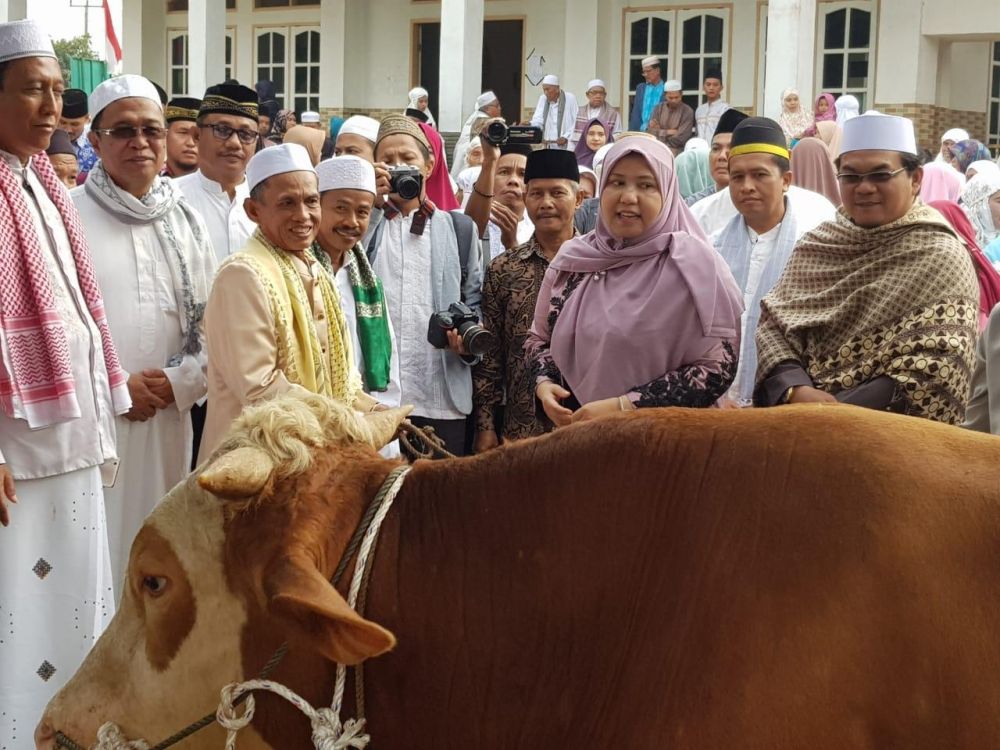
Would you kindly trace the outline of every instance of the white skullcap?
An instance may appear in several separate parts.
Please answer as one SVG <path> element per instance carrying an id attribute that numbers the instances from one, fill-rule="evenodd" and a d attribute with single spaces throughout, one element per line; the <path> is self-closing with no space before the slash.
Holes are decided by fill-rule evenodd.
<path id="1" fill-rule="evenodd" d="M 374 168 L 368 161 L 352 155 L 337 156 L 320 162 L 315 169 L 319 180 L 319 192 L 323 193 L 330 190 L 347 189 L 363 190 L 376 195 L 376 180 Z"/>
<path id="2" fill-rule="evenodd" d="M 366 139 L 374 144 L 377 140 L 378 133 L 380 125 L 379 121 L 367 116 L 361 115 L 355 115 L 346 119 L 341 128 L 337 136 L 351 134 L 358 135 Z"/>
<path id="3" fill-rule="evenodd" d="M 305 111 L 301 113 L 300 123 L 320 123 L 320 116 L 318 112 L 314 111 Z"/>
<path id="4" fill-rule="evenodd" d="M 296 171 L 306 171 L 315 174 L 315 170 L 308 152 L 302 145 L 291 143 L 284 143 L 279 145 L 262 149 L 251 158 L 246 167 L 246 176 L 248 187 L 251 191 L 259 184 L 270 177 L 280 174 Z"/>
<path id="5" fill-rule="evenodd" d="M 601 88 L 607 90 L 605 82 L 600 79 L 592 79 L 587 85 L 586 91 L 588 92 L 596 88 Z"/>
<path id="6" fill-rule="evenodd" d="M 476 100 L 476 106 L 477 110 L 489 105 L 498 100 L 498 98 L 494 92 L 489 90 L 482 93 Z"/>
<path id="7" fill-rule="evenodd" d="M 608 153 L 614 145 L 614 143 L 609 142 L 600 147 L 595 153 L 592 162 L 595 173 L 600 175 L 603 163 Z"/>
<path id="8" fill-rule="evenodd" d="M 579 166 L 578 168 L 580 176 L 588 175 L 592 176 L 597 182 L 597 177 L 596 173 L 593 169 L 583 166 Z"/>
<path id="9" fill-rule="evenodd" d="M 559 86 L 559 77 L 553 74 L 549 74 L 544 77 L 542 81 L 542 85 L 548 85 Z"/>
<path id="10" fill-rule="evenodd" d="M 57 58 L 50 38 L 36 21 L 29 19 L 0 24 L 0 63 L 28 57 L 42 57 Z"/>
<path id="11" fill-rule="evenodd" d="M 669 80 L 665 82 L 664 89 L 665 91 L 670 92 L 682 91 L 682 86 L 680 81 L 674 80 Z"/>
<path id="12" fill-rule="evenodd" d="M 966 130 L 958 128 L 951 128 L 942 135 L 941 140 L 942 143 L 948 139 L 957 143 L 963 140 L 970 140 L 970 135 Z"/>
<path id="13" fill-rule="evenodd" d="M 696 137 L 692 137 L 685 144 L 684 151 L 694 151 L 708 153 L 710 150 L 710 145 L 706 140 Z"/>
<path id="14" fill-rule="evenodd" d="M 482 147 L 482 142 L 480 137 L 476 136 L 470 140 L 468 146 L 468 150 L 470 151 L 478 147 Z"/>
<path id="15" fill-rule="evenodd" d="M 648 56 L 650 57 L 643 58 L 641 62 L 642 67 L 661 66 L 661 61 L 659 57 L 653 56 Z"/>
<path id="16" fill-rule="evenodd" d="M 154 85 L 147 79 L 138 75 L 128 74 L 108 79 L 97 86 L 89 96 L 88 105 L 89 114 L 95 120 L 100 112 L 109 105 L 121 99 L 128 98 L 144 98 L 152 101 L 162 108 L 160 97 Z"/>
<path id="17" fill-rule="evenodd" d="M 839 155 L 860 150 L 877 150 L 894 151 L 916 155 L 917 149 L 913 123 L 909 119 L 897 116 L 877 114 L 865 114 L 851 119 L 844 123 Z"/>

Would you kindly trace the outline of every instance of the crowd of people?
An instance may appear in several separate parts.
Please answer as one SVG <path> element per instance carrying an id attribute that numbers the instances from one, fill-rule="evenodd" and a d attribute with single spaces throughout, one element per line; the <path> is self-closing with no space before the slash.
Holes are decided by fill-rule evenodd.
<path id="1" fill-rule="evenodd" d="M 816 402 L 855 404 L 1000 434 L 1000 274 L 1000 170 L 982 145 L 958 129 L 945 132 L 937 154 L 922 156 L 910 120 L 873 112 L 859 114 L 855 97 L 821 94 L 808 113 L 794 90 L 784 92 L 781 118 L 750 117 L 723 102 L 721 73 L 711 70 L 704 80 L 705 103 L 695 111 L 682 101 L 680 83 L 661 80 L 659 59 L 642 60 L 643 77 L 627 119 L 607 103 L 604 82 L 591 80 L 583 107 L 549 75 L 530 123 L 542 132 L 537 147 L 483 137 L 503 111 L 491 90 L 476 99 L 449 163 L 423 88 L 415 88 L 399 115 L 333 118 L 325 129 L 317 112 L 280 109 L 268 81 L 251 88 L 228 80 L 193 98 L 167 100 L 159 86 L 136 74 L 108 79 L 88 94 L 66 87 L 48 37 L 36 23 L 24 20 L 0 29 L 0 356 L 0 522 L 6 527 L 0 540 L 0 732 L 14 748 L 30 747 L 32 724 L 50 695 L 73 672 L 114 611 L 116 592 L 156 584 L 126 577 L 131 540 L 155 503 L 224 441 L 228 427 L 244 406 L 283 393 L 317 393 L 346 401 L 361 412 L 412 404 L 414 424 L 431 428 L 459 457 L 612 413 L 652 407 L 745 408 Z"/>

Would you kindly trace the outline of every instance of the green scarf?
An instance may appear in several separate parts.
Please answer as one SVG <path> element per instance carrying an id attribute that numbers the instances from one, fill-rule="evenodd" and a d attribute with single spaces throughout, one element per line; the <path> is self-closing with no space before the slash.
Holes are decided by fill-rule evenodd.
<path id="1" fill-rule="evenodd" d="M 388 389 L 391 354 L 391 341 L 382 283 L 374 273 L 363 247 L 359 243 L 346 254 L 345 263 L 356 307 L 357 332 L 363 359 L 363 375 L 366 391 L 384 392 Z M 329 255 L 316 243 L 313 248 L 313 253 L 332 277 L 336 276 Z"/>

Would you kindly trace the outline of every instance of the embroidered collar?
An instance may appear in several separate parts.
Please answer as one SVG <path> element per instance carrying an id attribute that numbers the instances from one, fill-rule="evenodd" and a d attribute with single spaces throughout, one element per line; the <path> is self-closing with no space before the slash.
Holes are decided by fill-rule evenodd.
<path id="1" fill-rule="evenodd" d="M 428 221 L 437 209 L 435 205 L 429 198 L 425 198 L 424 200 L 416 211 L 411 224 L 410 233 L 419 236 L 423 235 L 425 229 Z M 395 206 L 390 199 L 387 199 L 383 208 L 384 215 L 387 220 L 394 220 L 402 217 L 403 215 L 399 208 Z"/>

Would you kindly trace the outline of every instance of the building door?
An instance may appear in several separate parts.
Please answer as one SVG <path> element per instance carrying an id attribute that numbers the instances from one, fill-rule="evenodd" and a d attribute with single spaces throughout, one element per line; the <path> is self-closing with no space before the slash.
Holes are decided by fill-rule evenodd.
<path id="1" fill-rule="evenodd" d="M 493 90 L 500 100 L 506 119 L 510 122 L 521 120 L 523 68 L 523 20 L 486 20 L 484 24 L 482 69 L 480 90 Z M 421 86 L 429 92 L 429 105 L 436 118 L 438 113 L 438 105 L 440 66 L 440 22 L 416 23 L 414 30 L 415 71 L 417 78 L 412 84 Z M 475 102 L 467 102 L 463 114 L 470 115 Z"/>

